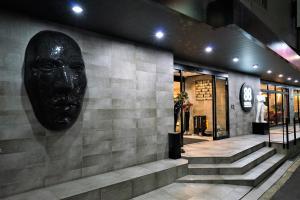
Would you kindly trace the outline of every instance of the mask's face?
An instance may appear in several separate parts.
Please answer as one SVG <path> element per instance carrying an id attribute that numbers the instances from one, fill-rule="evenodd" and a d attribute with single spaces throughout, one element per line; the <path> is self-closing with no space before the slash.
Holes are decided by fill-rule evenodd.
<path id="1" fill-rule="evenodd" d="M 80 47 L 78 45 L 72 38 L 62 33 L 50 31 L 42 31 L 33 37 L 27 46 L 25 58 L 25 86 L 35 113 L 38 119 L 45 128 L 52 130 L 62 130 L 70 127 L 73 125 L 80 113 L 87 83 L 85 72 L 85 68 L 81 53 Z"/>

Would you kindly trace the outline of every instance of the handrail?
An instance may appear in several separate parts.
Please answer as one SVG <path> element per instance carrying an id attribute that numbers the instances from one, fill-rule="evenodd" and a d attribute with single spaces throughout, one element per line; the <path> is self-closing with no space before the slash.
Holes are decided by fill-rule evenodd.
<path id="1" fill-rule="evenodd" d="M 289 123 L 289 118 L 286 118 L 285 124 L 286 126 L 286 146 L 288 150 L 289 148 L 289 131 L 288 133 L 289 126 L 288 128 L 289 124 L 288 121 Z"/>
<path id="2" fill-rule="evenodd" d="M 282 137 L 283 141 L 283 149 L 285 149 L 285 141 L 284 137 L 285 139 L 284 134 L 284 118 L 281 119 L 283 119 L 282 122 L 283 120 L 282 125 L 282 135 L 283 139 Z"/>
<path id="3" fill-rule="evenodd" d="M 294 145 L 296 145 L 296 119 L 295 116 L 293 121 L 294 123 L 293 122 L 294 128 Z"/>
<path id="4" fill-rule="evenodd" d="M 270 127 L 270 123 L 268 121 L 268 126 L 269 140 L 269 147 L 271 147 L 271 134 Z"/>

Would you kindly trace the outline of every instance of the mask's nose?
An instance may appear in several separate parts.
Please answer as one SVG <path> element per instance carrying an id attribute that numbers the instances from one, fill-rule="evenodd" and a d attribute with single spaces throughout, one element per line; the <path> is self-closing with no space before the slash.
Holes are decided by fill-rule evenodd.
<path id="1" fill-rule="evenodd" d="M 55 88 L 60 90 L 62 92 L 66 92 L 70 91 L 74 89 L 73 78 L 72 72 L 69 67 L 69 66 L 64 65 L 66 66 L 62 66 L 57 73 L 58 73 L 56 77 L 58 79 L 56 80 L 55 81 Z"/>

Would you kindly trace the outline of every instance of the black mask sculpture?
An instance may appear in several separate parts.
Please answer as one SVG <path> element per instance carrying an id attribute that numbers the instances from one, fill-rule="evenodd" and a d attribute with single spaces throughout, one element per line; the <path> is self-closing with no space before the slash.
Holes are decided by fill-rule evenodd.
<path id="1" fill-rule="evenodd" d="M 25 86 L 35 114 L 42 125 L 48 129 L 57 131 L 66 129 L 72 126 L 78 117 L 80 113 L 87 83 L 85 72 L 85 67 L 80 48 L 74 40 L 68 36 L 62 33 L 51 31 L 42 31 L 35 35 L 30 41 L 27 47 L 25 57 L 25 63 L 24 76 Z"/>

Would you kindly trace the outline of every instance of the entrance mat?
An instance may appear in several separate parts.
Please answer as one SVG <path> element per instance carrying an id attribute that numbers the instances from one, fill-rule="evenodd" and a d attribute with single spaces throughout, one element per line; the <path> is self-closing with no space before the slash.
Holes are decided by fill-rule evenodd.
<path id="1" fill-rule="evenodd" d="M 191 144 L 201 142 L 209 141 L 209 140 L 194 138 L 185 138 L 184 137 L 183 142 L 184 145 Z"/>

